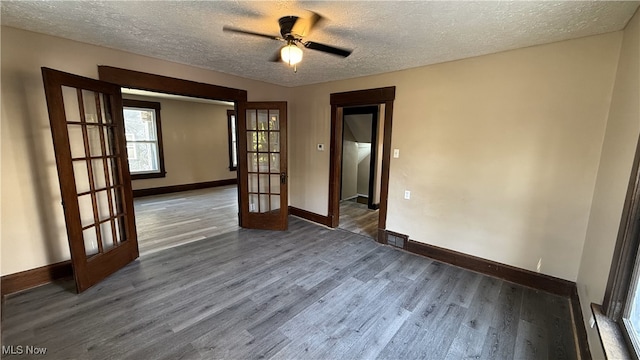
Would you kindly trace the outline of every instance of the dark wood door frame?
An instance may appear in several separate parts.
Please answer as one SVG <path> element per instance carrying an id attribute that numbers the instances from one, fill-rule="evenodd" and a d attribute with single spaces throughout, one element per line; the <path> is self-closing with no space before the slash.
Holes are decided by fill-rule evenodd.
<path id="1" fill-rule="evenodd" d="M 243 90 L 187 80 L 153 74 L 108 66 L 98 65 L 99 80 L 110 82 L 124 87 L 165 93 L 206 99 L 215 100 L 231 101 L 235 103 L 234 109 L 237 114 L 239 102 L 247 102 L 247 91 Z M 239 209 L 241 208 L 240 197 L 240 186 L 241 171 L 245 171 L 238 168 L 237 172 L 238 188 L 238 203 Z M 239 223 L 243 222 L 239 212 Z"/>
<path id="2" fill-rule="evenodd" d="M 330 94 L 331 114 L 330 164 L 328 216 L 331 222 L 331 227 L 336 228 L 339 224 L 339 211 L 341 176 L 342 152 L 341 141 L 343 134 L 343 108 L 351 106 L 378 105 L 385 104 L 384 118 L 382 166 L 380 193 L 380 203 L 378 227 L 378 241 L 383 240 L 386 226 L 390 161 L 391 155 L 391 137 L 393 113 L 393 105 L 395 97 L 395 86 Z"/>
<path id="3" fill-rule="evenodd" d="M 370 114 L 372 115 L 371 124 L 371 135 L 370 142 L 371 146 L 370 163 L 368 186 L 368 200 L 367 204 L 369 209 L 378 209 L 380 204 L 374 204 L 374 186 L 376 178 L 377 155 L 378 139 L 378 128 L 379 122 L 378 118 L 379 114 L 379 105 L 375 106 L 368 106 L 348 107 L 343 109 L 343 116 L 352 115 L 365 115 Z M 343 152 L 344 146 L 344 132 L 343 132 L 341 148 Z M 342 175 L 341 177 L 341 194 L 342 192 Z"/>

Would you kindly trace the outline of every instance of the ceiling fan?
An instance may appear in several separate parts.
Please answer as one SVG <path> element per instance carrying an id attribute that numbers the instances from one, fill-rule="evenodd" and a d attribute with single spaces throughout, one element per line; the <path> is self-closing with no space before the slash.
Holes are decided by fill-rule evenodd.
<path id="1" fill-rule="evenodd" d="M 284 16 L 279 19 L 280 32 L 281 36 L 277 36 L 245 30 L 228 26 L 223 26 L 223 31 L 261 37 L 287 43 L 269 61 L 278 62 L 282 61 L 294 67 L 294 71 L 297 71 L 296 66 L 302 59 L 302 50 L 297 46 L 299 44 L 309 49 L 323 52 L 342 57 L 348 57 L 352 52 L 352 50 L 345 49 L 310 41 L 303 40 L 311 31 L 323 18 L 319 14 L 312 12 L 312 16 L 307 19 L 303 19 L 296 16 Z"/>

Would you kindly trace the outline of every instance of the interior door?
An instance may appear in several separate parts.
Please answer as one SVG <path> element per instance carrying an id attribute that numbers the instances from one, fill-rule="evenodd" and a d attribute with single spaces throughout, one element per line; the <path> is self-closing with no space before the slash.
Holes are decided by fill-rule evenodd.
<path id="1" fill-rule="evenodd" d="M 240 102 L 238 108 L 238 148 L 239 162 L 238 167 L 240 182 L 240 225 L 247 228 L 277 230 L 286 230 L 288 225 L 287 160 L 286 142 L 287 136 L 287 102 Z"/>
<path id="2" fill-rule="evenodd" d="M 127 161 L 124 126 L 122 114 L 122 100 L 119 86 L 42 67 L 43 77 L 53 140 L 71 257 L 77 290 L 81 292 L 113 273 L 138 257 L 138 252 L 130 175 Z"/>

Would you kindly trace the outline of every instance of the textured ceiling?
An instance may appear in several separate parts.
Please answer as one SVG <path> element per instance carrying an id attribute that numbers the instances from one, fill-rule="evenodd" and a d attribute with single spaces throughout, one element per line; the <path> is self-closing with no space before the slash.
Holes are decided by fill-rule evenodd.
<path id="1" fill-rule="evenodd" d="M 639 2 L 509 1 L 460 2 L 456 1 L 379 1 L 323 1 L 315 2 L 295 1 L 142 1 L 1 1 L 1 24 L 191 65 L 285 86 L 296 86 L 382 73 L 607 32 L 622 30 L 638 6 Z M 279 35 L 278 18 L 286 15 L 307 16 L 305 9 L 314 11 L 327 18 L 305 39 L 354 50 L 351 56 L 345 59 L 306 49 L 297 73 L 285 65 L 268 61 L 282 44 L 275 41 L 222 32 L 223 24 L 275 35 Z"/>

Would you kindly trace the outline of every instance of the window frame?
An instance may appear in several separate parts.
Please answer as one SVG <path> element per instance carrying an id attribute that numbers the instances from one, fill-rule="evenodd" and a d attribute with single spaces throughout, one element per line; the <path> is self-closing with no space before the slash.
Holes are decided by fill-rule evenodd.
<path id="1" fill-rule="evenodd" d="M 229 159 L 229 171 L 237 171 L 237 163 L 238 159 L 237 152 L 237 145 L 238 141 L 237 132 L 237 115 L 235 110 L 227 110 L 228 130 L 228 145 L 229 149 L 228 153 Z M 233 153 L 233 149 L 235 145 L 236 152 L 235 165 L 234 164 Z M 233 137 L 235 128 L 235 134 L 236 140 L 234 146 Z"/>
<path id="2" fill-rule="evenodd" d="M 606 289 L 602 308 L 605 315 L 617 324 L 625 340 L 629 353 L 633 358 L 638 359 L 640 355 L 640 347 L 637 339 L 628 333 L 632 330 L 625 317 L 629 315 L 630 309 L 630 303 L 633 299 L 632 293 L 636 287 L 637 282 L 640 281 L 640 260 L 638 256 L 638 249 L 640 245 L 640 224 L 637 220 L 640 216 L 640 174 L 639 170 L 640 160 L 640 141 L 637 142 L 636 151 L 628 185 L 617 238 L 611 265 Z"/>
<path id="3" fill-rule="evenodd" d="M 149 101 L 128 99 L 123 99 L 123 112 L 125 108 L 135 108 L 152 109 L 155 113 L 155 120 L 158 154 L 159 172 L 132 173 L 130 168 L 129 168 L 131 179 L 134 180 L 158 178 L 162 178 L 166 177 L 165 163 L 164 160 L 163 145 L 161 125 L 161 103 Z M 125 126 L 125 132 L 126 130 L 126 124 Z"/>

